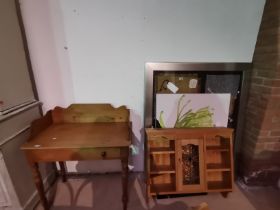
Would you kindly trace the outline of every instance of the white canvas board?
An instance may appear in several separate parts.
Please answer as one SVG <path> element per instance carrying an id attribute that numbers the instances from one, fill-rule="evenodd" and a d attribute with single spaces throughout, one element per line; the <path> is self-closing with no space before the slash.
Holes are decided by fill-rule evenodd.
<path id="1" fill-rule="evenodd" d="M 180 127 L 227 127 L 228 121 L 229 110 L 230 102 L 230 94 L 216 94 L 210 93 L 212 94 L 156 94 L 156 117 L 162 126 L 167 128 Z"/>

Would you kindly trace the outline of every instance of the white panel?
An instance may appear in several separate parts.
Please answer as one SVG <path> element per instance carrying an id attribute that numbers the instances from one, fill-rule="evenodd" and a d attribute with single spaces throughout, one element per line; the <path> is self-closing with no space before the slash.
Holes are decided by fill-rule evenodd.
<path id="1" fill-rule="evenodd" d="M 20 206 L 11 180 L 9 176 L 8 171 L 5 164 L 2 153 L 0 151 L 0 206 L 4 207 L 11 206 L 13 202 L 13 206 L 15 207 L 19 207 Z"/>

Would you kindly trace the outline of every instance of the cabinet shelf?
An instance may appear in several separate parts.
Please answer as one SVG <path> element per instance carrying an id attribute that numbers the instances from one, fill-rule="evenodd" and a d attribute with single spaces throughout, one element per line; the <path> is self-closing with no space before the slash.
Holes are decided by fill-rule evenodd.
<path id="1" fill-rule="evenodd" d="M 208 189 L 208 191 L 219 191 L 219 192 L 227 190 L 225 191 L 231 191 L 232 189 L 232 187 L 230 183 L 227 183 L 223 181 L 211 181 L 207 183 Z"/>
<path id="2" fill-rule="evenodd" d="M 220 152 L 225 151 L 229 151 L 231 150 L 227 147 L 223 146 L 209 145 L 211 146 L 206 146 L 206 150 L 213 151 L 222 151 Z"/>
<path id="3" fill-rule="evenodd" d="M 151 188 L 150 190 L 152 195 L 161 194 L 163 194 L 174 193 L 175 189 L 175 185 L 173 183 L 170 183 L 166 184 L 151 184 L 150 188 Z"/>
<path id="4" fill-rule="evenodd" d="M 175 170 L 173 166 L 169 165 L 157 165 L 155 166 L 151 166 L 150 174 L 160 174 L 171 173 L 175 173 Z"/>
<path id="5" fill-rule="evenodd" d="M 150 148 L 150 154 L 175 154 L 175 153 L 174 149 L 170 148 L 162 147 L 159 147 L 155 148 Z"/>
<path id="6" fill-rule="evenodd" d="M 229 171 L 231 170 L 230 167 L 224 164 L 214 163 L 208 163 L 207 165 L 207 169 L 205 170 L 210 171 Z"/>

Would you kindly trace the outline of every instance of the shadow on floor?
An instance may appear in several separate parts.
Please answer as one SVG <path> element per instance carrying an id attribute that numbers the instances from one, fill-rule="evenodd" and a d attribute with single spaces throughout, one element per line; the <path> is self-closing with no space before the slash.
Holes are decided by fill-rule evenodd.
<path id="1" fill-rule="evenodd" d="M 56 182 L 50 190 L 48 198 L 51 204 L 51 210 L 87 210 L 91 209 L 98 210 L 123 210 L 122 199 L 122 189 L 121 174 L 117 173 L 111 173 L 109 174 L 92 175 L 82 176 L 73 176 L 69 177 L 67 182 L 63 183 L 60 179 Z M 131 173 L 129 183 L 129 200 L 127 210 L 179 210 L 208 209 L 207 205 L 208 204 L 210 210 L 234 210 L 238 209 L 243 210 L 256 210 L 248 201 L 237 187 L 233 193 L 229 194 L 228 198 L 223 198 L 220 193 L 210 193 L 206 195 L 180 197 L 176 198 L 156 199 L 150 199 L 149 206 L 146 203 L 144 181 L 141 173 Z M 43 210 L 42 206 L 38 205 L 34 210 Z M 200 208 L 198 206 L 202 203 L 207 203 L 204 207 Z"/>

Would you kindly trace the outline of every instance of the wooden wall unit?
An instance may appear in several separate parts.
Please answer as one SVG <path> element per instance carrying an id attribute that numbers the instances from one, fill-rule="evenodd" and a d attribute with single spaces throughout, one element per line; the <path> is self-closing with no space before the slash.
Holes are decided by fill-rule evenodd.
<path id="1" fill-rule="evenodd" d="M 148 128 L 146 131 L 147 138 L 146 143 L 146 164 L 147 186 L 147 194 L 149 197 L 157 195 L 171 194 L 190 193 L 219 192 L 226 196 L 228 192 L 232 191 L 233 181 L 233 168 L 232 139 L 233 129 L 227 128 L 200 128 L 176 129 L 172 128 L 168 129 L 158 129 Z"/>

